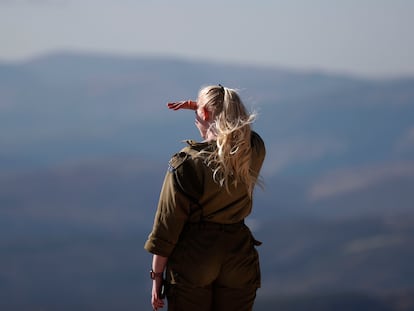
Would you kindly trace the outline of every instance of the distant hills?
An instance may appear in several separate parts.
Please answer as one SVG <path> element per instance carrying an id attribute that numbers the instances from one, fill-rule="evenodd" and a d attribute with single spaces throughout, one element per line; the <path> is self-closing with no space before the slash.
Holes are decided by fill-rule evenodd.
<path id="1" fill-rule="evenodd" d="M 367 310 L 412 310 L 414 303 L 408 298 L 414 290 L 413 251 L 414 235 L 414 78 L 370 80 L 349 76 L 275 68 L 258 67 L 187 61 L 182 59 L 124 58 L 111 55 L 57 53 L 15 64 L 0 64 L 0 309 L 11 310 L 58 310 L 86 309 L 91 305 L 103 310 L 136 309 L 149 294 L 147 275 L 150 257 L 141 249 L 151 226 L 158 195 L 169 157 L 183 146 L 181 140 L 188 138 L 198 139 L 191 111 L 171 112 L 164 107 L 169 100 L 195 99 L 200 86 L 219 83 L 239 89 L 247 107 L 259 113 L 254 127 L 266 141 L 267 156 L 263 172 L 265 190 L 257 190 L 254 211 L 248 222 L 263 245 L 259 249 L 262 258 L 263 286 L 259 293 L 257 309 L 272 301 L 285 310 L 306 310 L 303 305 L 320 300 L 334 304 L 350 299 Z M 334 310 L 322 304 L 318 310 Z M 404 301 L 408 307 L 397 309 Z"/>
<path id="2" fill-rule="evenodd" d="M 259 111 L 259 119 L 256 126 L 267 141 L 270 157 L 267 166 L 268 174 L 294 168 L 295 164 L 306 165 L 299 168 L 300 175 L 314 166 L 317 172 L 328 166 L 343 166 L 352 161 L 351 165 L 394 159 L 412 159 L 414 151 L 412 147 L 414 79 L 370 80 L 312 72 L 289 71 L 284 69 L 190 62 L 183 60 L 126 58 L 98 55 L 68 54 L 62 53 L 47 56 L 18 64 L 0 64 L 0 106 L 1 142 L 4 147 L 1 152 L 1 168 L 57 164 L 67 159 L 72 160 L 88 155 L 95 157 L 117 154 L 145 153 L 145 148 L 156 148 L 162 154 L 177 145 L 177 141 L 190 136 L 198 139 L 190 113 L 174 113 L 165 109 L 165 103 L 170 100 L 196 98 L 198 89 L 203 85 L 220 83 L 239 89 L 248 107 Z"/>

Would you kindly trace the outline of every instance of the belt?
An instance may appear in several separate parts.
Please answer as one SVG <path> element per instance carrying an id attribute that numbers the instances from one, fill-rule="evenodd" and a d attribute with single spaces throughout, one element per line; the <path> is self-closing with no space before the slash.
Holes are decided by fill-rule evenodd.
<path id="1" fill-rule="evenodd" d="M 207 230 L 216 230 L 228 232 L 233 232 L 239 230 L 244 227 L 245 227 L 245 223 L 243 219 L 242 221 L 235 223 L 226 224 L 211 222 L 206 221 L 202 221 L 194 223 L 187 223 L 186 226 L 190 228 L 197 227 L 200 229 Z"/>

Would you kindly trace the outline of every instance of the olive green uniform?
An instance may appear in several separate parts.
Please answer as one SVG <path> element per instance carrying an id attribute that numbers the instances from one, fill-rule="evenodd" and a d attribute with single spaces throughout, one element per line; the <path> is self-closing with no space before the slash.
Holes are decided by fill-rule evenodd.
<path id="1" fill-rule="evenodd" d="M 249 229 L 244 223 L 244 218 L 250 214 L 252 207 L 252 201 L 245 186 L 229 186 L 229 191 L 214 181 L 212 169 L 206 165 L 203 158 L 194 156 L 201 150 L 216 148 L 215 142 L 198 143 L 190 142 L 187 146 L 171 158 L 169 168 L 164 180 L 155 217 L 153 229 L 144 246 L 148 251 L 168 258 L 167 271 L 167 288 L 168 310 L 209 310 L 238 310 L 251 310 L 253 305 L 257 289 L 260 285 L 260 272 L 258 254 L 254 246 L 259 244 L 253 237 Z M 252 132 L 251 140 L 252 156 L 251 168 L 258 176 L 265 156 L 265 147 L 263 141 L 257 133 Z"/>

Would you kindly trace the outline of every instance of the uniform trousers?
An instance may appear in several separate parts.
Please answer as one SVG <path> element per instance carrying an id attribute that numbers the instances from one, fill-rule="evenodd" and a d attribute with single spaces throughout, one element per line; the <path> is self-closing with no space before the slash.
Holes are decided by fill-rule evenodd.
<path id="1" fill-rule="evenodd" d="M 258 253 L 255 247 L 258 243 L 253 237 L 249 229 L 243 222 L 235 224 L 221 224 L 203 222 L 186 225 L 174 250 L 168 260 L 167 268 L 166 291 L 169 311 L 188 311 L 192 310 L 205 311 L 248 311 L 252 310 L 257 290 L 260 286 L 260 270 Z"/>

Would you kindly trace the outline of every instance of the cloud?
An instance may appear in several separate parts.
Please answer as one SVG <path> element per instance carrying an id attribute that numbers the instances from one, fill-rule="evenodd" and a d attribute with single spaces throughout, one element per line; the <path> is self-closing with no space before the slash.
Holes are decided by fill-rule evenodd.
<path id="1" fill-rule="evenodd" d="M 346 169 L 344 169 L 329 173 L 323 176 L 318 180 L 313 183 L 309 189 L 308 196 L 311 201 L 316 201 L 361 190 L 365 188 L 379 184 L 387 180 L 398 177 L 414 177 L 414 161 L 405 161 L 394 163 L 380 164 L 369 166 Z"/>
<path id="2" fill-rule="evenodd" d="M 347 144 L 334 138 L 326 137 L 309 138 L 303 137 L 295 137 L 297 138 L 292 138 L 285 141 L 274 143 L 268 146 L 267 147 L 267 157 L 263 171 L 265 175 L 274 175 L 284 169 L 299 163 L 304 163 L 320 159 L 324 156 L 343 153 L 347 148 Z"/>
<path id="3" fill-rule="evenodd" d="M 345 253 L 360 253 L 374 250 L 378 249 L 382 249 L 395 246 L 395 245 L 399 245 L 405 242 L 404 237 L 399 235 L 392 234 L 382 235 L 377 235 L 372 237 L 356 239 L 348 243 L 344 248 Z"/>

